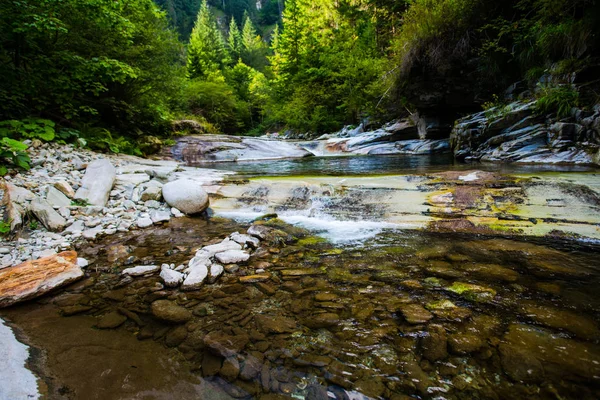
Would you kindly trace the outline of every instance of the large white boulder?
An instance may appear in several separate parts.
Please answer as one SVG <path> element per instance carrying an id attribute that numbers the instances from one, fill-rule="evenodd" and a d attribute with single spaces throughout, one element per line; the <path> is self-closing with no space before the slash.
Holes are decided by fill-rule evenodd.
<path id="1" fill-rule="evenodd" d="M 91 162 L 87 168 L 80 187 L 76 193 L 75 198 L 81 200 L 86 200 L 90 205 L 105 207 L 116 178 L 116 170 L 109 160 L 105 159 L 101 159 Z"/>
<path id="2" fill-rule="evenodd" d="M 165 201 L 172 207 L 176 208 L 182 212 L 188 214 L 195 214 L 204 211 L 209 205 L 209 200 L 208 195 L 199 183 L 188 179 L 179 179 L 165 184 L 162 189 L 162 194 Z"/>

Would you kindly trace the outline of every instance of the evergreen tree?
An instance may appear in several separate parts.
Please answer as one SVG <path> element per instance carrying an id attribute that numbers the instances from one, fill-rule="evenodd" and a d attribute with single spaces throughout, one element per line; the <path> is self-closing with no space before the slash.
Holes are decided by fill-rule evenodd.
<path id="1" fill-rule="evenodd" d="M 240 32 L 236 22 L 232 16 L 229 27 L 228 43 L 228 47 L 231 59 L 234 63 L 241 58 L 242 52 L 242 36 Z"/>
<path id="2" fill-rule="evenodd" d="M 187 61 L 188 76 L 193 79 L 198 77 L 205 78 L 222 68 L 227 62 L 227 54 L 222 36 L 218 28 L 214 17 L 208 7 L 206 0 L 203 0 L 195 25 L 190 38 Z"/>
<path id="3" fill-rule="evenodd" d="M 247 12 L 244 17 L 244 23 L 242 31 L 242 59 L 245 64 L 255 69 L 259 70 L 263 69 L 266 63 L 266 47 L 261 38 L 257 33 L 255 28 Z"/>
<path id="4" fill-rule="evenodd" d="M 288 75 L 294 75 L 300 70 L 300 56 L 302 45 L 302 40 L 305 33 L 305 24 L 304 13 L 305 5 L 302 0 L 286 0 L 283 15 L 283 31 L 278 36 L 276 54 L 274 61 L 274 70 L 279 71 L 279 79 L 284 79 Z"/>

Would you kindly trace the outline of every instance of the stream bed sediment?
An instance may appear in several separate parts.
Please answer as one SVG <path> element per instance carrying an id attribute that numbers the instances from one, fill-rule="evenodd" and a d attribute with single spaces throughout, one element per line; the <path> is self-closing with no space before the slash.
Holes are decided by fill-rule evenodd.
<path id="1" fill-rule="evenodd" d="M 78 249 L 80 255 L 90 261 L 85 279 L 40 299 L 0 311 L 0 315 L 18 329 L 34 351 L 30 361 L 36 368 L 48 399 L 235 398 L 300 398 L 313 399 L 388 398 L 489 399 L 522 398 L 594 399 L 600 397 L 600 332 L 598 328 L 600 275 L 596 245 L 556 239 L 507 238 L 469 234 L 384 229 L 362 244 L 334 244 L 308 231 L 275 219 L 263 223 L 281 234 L 278 240 L 262 243 L 247 262 L 227 267 L 219 280 L 194 292 L 165 287 L 157 273 L 127 279 L 120 273 L 124 268 L 142 264 L 185 264 L 201 246 L 217 243 L 235 231 L 244 232 L 250 225 L 217 218 L 177 218 L 162 226 L 109 236 Z M 167 313 L 186 316 L 169 321 L 157 317 L 156 304 L 163 306 Z"/>

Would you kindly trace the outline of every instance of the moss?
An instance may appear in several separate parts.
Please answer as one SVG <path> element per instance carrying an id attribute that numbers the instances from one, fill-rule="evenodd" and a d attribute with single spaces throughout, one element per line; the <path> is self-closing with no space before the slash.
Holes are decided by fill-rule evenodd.
<path id="1" fill-rule="evenodd" d="M 309 236 L 299 240 L 298 243 L 299 246 L 313 246 L 318 244 L 327 242 L 327 240 L 321 237 L 317 236 Z"/>
<path id="2" fill-rule="evenodd" d="M 472 284 L 460 282 L 454 282 L 451 286 L 446 288 L 446 290 L 457 294 L 461 296 L 467 300 L 475 302 L 488 302 L 492 300 L 496 295 L 496 291 L 490 288 Z"/>
<path id="3" fill-rule="evenodd" d="M 435 277 L 428 277 L 423 280 L 424 284 L 428 286 L 434 287 L 438 287 L 442 286 L 440 279 Z"/>

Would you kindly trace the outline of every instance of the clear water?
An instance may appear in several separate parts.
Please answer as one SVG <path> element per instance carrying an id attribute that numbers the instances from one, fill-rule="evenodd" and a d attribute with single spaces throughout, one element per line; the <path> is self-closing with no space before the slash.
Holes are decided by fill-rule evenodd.
<path id="1" fill-rule="evenodd" d="M 467 164 L 455 162 L 451 154 L 442 154 L 429 156 L 394 155 L 384 156 L 346 156 L 324 157 L 311 157 L 299 159 L 291 159 L 259 161 L 209 163 L 199 166 L 210 168 L 235 171 L 244 176 L 337 176 L 360 175 L 390 175 L 411 173 L 412 174 L 428 173 L 452 170 L 466 170 L 473 169 L 486 170 L 507 173 L 564 172 L 577 172 L 598 171 L 598 167 L 582 166 L 552 165 L 524 165 L 479 163 Z"/>

